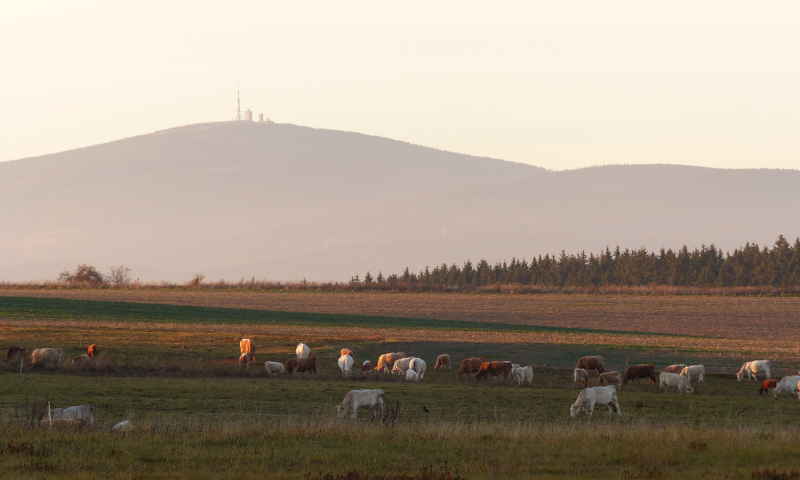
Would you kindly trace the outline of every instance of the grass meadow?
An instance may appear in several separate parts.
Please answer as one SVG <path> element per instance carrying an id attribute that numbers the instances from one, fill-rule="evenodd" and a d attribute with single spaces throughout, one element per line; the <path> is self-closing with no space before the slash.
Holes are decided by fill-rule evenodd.
<path id="1" fill-rule="evenodd" d="M 65 348 L 68 357 L 79 354 L 87 343 L 97 343 L 103 350 L 95 368 L 25 369 L 21 376 L 8 364 L 0 375 L 0 478 L 284 478 L 289 479 L 532 478 L 752 478 L 775 479 L 800 478 L 800 432 L 796 426 L 800 411 L 798 399 L 761 397 L 754 382 L 736 382 L 733 374 L 741 361 L 756 353 L 771 358 L 765 344 L 718 336 L 577 327 L 525 324 L 466 318 L 462 321 L 404 316 L 314 312 L 80 300 L 44 299 L 18 296 L 0 299 L 0 345 L 49 346 Z M 652 362 L 660 366 L 676 362 L 705 363 L 710 374 L 695 394 L 659 393 L 653 384 L 639 383 L 627 386 L 619 395 L 624 416 L 618 419 L 600 407 L 591 418 L 569 419 L 569 407 L 579 390 L 571 383 L 571 368 L 579 355 L 603 353 L 611 368 L 622 370 L 627 363 Z M 429 371 L 423 384 L 410 384 L 391 376 L 359 375 L 341 379 L 335 361 L 339 347 L 353 348 L 358 363 L 387 351 L 411 351 L 432 363 L 436 353 L 450 353 L 455 360 L 476 355 L 535 365 L 533 387 L 457 378 L 454 371 Z M 255 338 L 258 361 L 287 359 L 298 341 L 308 342 L 318 357 L 319 373 L 267 378 L 260 367 L 237 368 L 239 336 Z M 352 388 L 383 388 L 390 406 L 400 406 L 397 421 L 388 425 L 361 417 L 357 422 L 335 419 L 335 405 Z M 31 423 L 31 412 L 48 401 L 57 406 L 91 403 L 98 409 L 96 427 L 46 427 Z M 776 362 L 780 375 L 795 372 L 797 367 L 788 349 Z M 130 418 L 136 429 L 124 434 L 110 432 L 111 424 Z"/>

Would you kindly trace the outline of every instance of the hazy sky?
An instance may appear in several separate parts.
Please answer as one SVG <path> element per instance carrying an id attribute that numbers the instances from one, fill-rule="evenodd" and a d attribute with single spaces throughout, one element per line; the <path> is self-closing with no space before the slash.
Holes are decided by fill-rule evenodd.
<path id="1" fill-rule="evenodd" d="M 800 61 L 800 3 L 736 1 L 503 2 L 431 1 L 380 2 L 154 1 L 4 1 L 0 6 L 0 107 L 0 161 L 43 154 L 196 122 L 233 119 L 235 87 L 240 86 L 243 104 L 277 121 L 375 134 L 455 151 L 490 156 L 558 169 L 613 163 L 676 163 L 726 167 L 800 168 Z"/>

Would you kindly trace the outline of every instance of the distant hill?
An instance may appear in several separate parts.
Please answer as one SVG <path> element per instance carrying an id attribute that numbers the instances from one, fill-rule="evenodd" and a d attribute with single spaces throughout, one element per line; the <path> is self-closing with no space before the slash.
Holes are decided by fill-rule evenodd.
<path id="1" fill-rule="evenodd" d="M 222 122 L 186 126 L 56 154 L 0 163 L 0 281 L 46 280 L 79 263 L 91 263 L 102 269 L 124 263 L 145 281 L 187 280 L 197 272 L 212 280 L 250 278 L 277 280 L 348 280 L 353 273 L 402 271 L 403 267 L 421 268 L 428 264 L 484 258 L 495 260 L 577 250 L 597 251 L 607 245 L 639 248 L 694 246 L 712 242 L 723 248 L 735 248 L 747 241 L 771 243 L 781 232 L 791 239 L 799 235 L 800 171 L 726 170 L 670 165 L 614 166 L 555 172 L 523 164 L 447 152 L 378 137 L 285 124 Z"/>

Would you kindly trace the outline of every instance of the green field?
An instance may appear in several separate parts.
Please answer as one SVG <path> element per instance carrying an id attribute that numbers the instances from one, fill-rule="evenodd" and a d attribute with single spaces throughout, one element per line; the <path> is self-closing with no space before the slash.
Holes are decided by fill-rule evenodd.
<path id="1" fill-rule="evenodd" d="M 52 298 L 0 297 L 0 318 L 12 319 L 61 320 L 168 323 L 228 325 L 260 325 L 347 326 L 383 328 L 483 330 L 519 332 L 555 332 L 671 336 L 670 334 L 624 330 L 612 330 L 581 328 L 563 328 L 548 326 L 512 324 L 496 322 L 484 322 L 344 314 L 334 314 L 188 306 L 124 302 L 92 301 Z"/>
<path id="2" fill-rule="evenodd" d="M 19 376 L 9 364 L 0 376 L 0 420 L 7 435 L 0 441 L 0 478 L 316 478 L 356 471 L 350 478 L 444 478 L 448 475 L 420 475 L 423 470 L 470 478 L 785 478 L 799 465 L 800 444 L 795 423 L 800 414 L 800 403 L 795 398 L 760 397 L 754 382 L 737 382 L 732 374 L 742 358 L 694 348 L 654 349 L 633 343 L 617 345 L 522 343 L 513 340 L 519 325 L 499 325 L 508 332 L 508 342 L 445 341 L 425 338 L 449 327 L 475 335 L 498 325 L 469 323 L 468 329 L 457 322 L 385 317 L 311 314 L 128 303 L 0 298 L 0 339 L 6 344 L 64 347 L 69 355 L 77 354 L 89 339 L 103 347 L 104 362 L 96 368 L 27 369 Z M 622 369 L 627 363 L 652 362 L 660 366 L 676 362 L 704 363 L 711 373 L 695 394 L 659 393 L 653 384 L 639 383 L 627 386 L 620 395 L 623 417 L 610 416 L 602 406 L 592 418 L 569 419 L 568 411 L 578 392 L 571 382 L 571 368 L 578 355 L 603 353 L 612 369 Z M 432 363 L 436 353 L 448 352 L 457 360 L 474 354 L 535 365 L 534 386 L 458 379 L 454 371 L 429 371 L 423 384 L 410 384 L 391 376 L 340 377 L 335 365 L 336 353 L 343 345 L 353 349 L 359 362 L 387 351 L 411 351 Z M 256 337 L 258 361 L 288 358 L 299 338 L 309 343 L 318 357 L 320 374 L 267 378 L 257 366 L 244 371 L 235 365 L 237 335 L 248 327 L 261 329 Z M 335 405 L 352 388 L 383 388 L 390 406 L 399 406 L 399 418 L 391 425 L 369 422 L 365 416 L 355 422 L 335 419 Z M 31 427 L 31 411 L 48 401 L 57 406 L 94 403 L 98 422 L 95 428 Z M 380 331 L 389 327 L 415 329 L 418 341 L 399 341 L 345 331 L 350 324 Z M 126 434 L 110 433 L 111 424 L 129 418 L 137 428 Z"/>

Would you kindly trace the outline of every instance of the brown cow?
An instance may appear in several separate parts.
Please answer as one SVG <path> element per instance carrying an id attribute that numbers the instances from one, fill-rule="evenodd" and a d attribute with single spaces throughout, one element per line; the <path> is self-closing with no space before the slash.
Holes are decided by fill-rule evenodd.
<path id="1" fill-rule="evenodd" d="M 87 356 L 90 358 L 94 358 L 99 352 L 96 344 L 90 344 L 87 348 Z"/>
<path id="2" fill-rule="evenodd" d="M 685 364 L 674 364 L 666 367 L 662 369 L 663 372 L 680 374 L 681 372 L 686 366 Z"/>
<path id="3" fill-rule="evenodd" d="M 462 360 L 457 374 L 460 377 L 465 374 L 473 374 L 479 372 L 482 363 L 486 361 L 483 357 L 470 357 Z"/>
<path id="4" fill-rule="evenodd" d="M 600 372 L 596 369 L 591 369 L 589 370 L 577 368 L 574 371 L 574 380 L 575 384 L 581 385 L 583 388 L 587 388 L 591 386 L 596 386 L 600 385 Z"/>
<path id="5" fill-rule="evenodd" d="M 635 379 L 644 378 L 649 378 L 653 384 L 659 383 L 658 382 L 655 369 L 655 365 L 651 364 L 630 365 L 625 371 L 622 383 L 623 385 Z"/>
<path id="6" fill-rule="evenodd" d="M 594 356 L 586 356 L 579 358 L 576 364 L 575 368 L 589 370 L 598 370 L 599 373 L 603 373 L 605 371 L 604 364 L 604 357 L 596 355 Z"/>
<path id="7" fill-rule="evenodd" d="M 375 370 L 381 372 L 390 372 L 393 367 L 395 362 L 400 359 L 408 357 L 407 353 L 401 352 L 396 352 L 392 353 L 385 353 L 379 356 L 377 364 L 375 367 Z"/>
<path id="8" fill-rule="evenodd" d="M 777 388 L 776 387 L 778 379 L 767 379 L 762 381 L 761 387 L 759 390 L 759 395 L 766 393 L 771 389 Z"/>
<path id="9" fill-rule="evenodd" d="M 601 386 L 610 385 L 622 385 L 622 377 L 618 371 L 606 371 L 599 375 L 599 383 Z"/>
<path id="10" fill-rule="evenodd" d="M 450 354 L 441 354 L 436 357 L 435 365 L 434 366 L 434 370 L 443 369 L 451 369 L 450 358 Z"/>
<path id="11" fill-rule="evenodd" d="M 307 359 L 288 358 L 284 363 L 287 373 L 292 374 L 295 370 L 299 373 L 308 372 L 316 374 L 317 373 L 316 364 L 316 356 L 312 353 Z"/>
<path id="12" fill-rule="evenodd" d="M 480 369 L 475 376 L 476 380 L 479 380 L 485 378 L 490 375 L 494 377 L 502 375 L 504 379 L 508 379 L 512 369 L 512 363 L 508 361 L 486 361 L 481 363 Z"/>
<path id="13" fill-rule="evenodd" d="M 10 346 L 7 351 L 7 355 L 6 359 L 8 363 L 17 364 L 20 360 L 24 358 L 26 350 L 24 347 L 14 346 Z"/>

